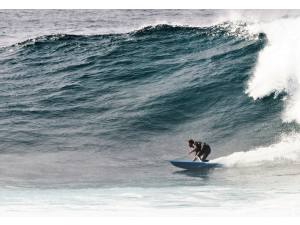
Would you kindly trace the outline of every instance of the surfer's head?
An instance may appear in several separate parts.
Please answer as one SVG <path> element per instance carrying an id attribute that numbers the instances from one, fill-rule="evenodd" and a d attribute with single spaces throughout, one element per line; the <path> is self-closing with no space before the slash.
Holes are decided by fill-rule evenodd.
<path id="1" fill-rule="evenodd" d="M 188 141 L 189 147 L 193 147 L 194 143 L 194 141 L 195 140 L 191 139 Z"/>

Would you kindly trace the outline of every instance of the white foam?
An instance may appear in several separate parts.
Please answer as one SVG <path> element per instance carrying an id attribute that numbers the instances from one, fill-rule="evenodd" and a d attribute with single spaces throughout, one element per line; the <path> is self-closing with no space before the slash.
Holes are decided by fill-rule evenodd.
<path id="1" fill-rule="evenodd" d="M 259 23 L 249 26 L 249 30 L 256 33 L 263 32 L 267 35 L 268 42 L 264 49 L 259 54 L 258 61 L 252 76 L 248 83 L 246 93 L 255 100 L 269 95 L 274 92 L 276 97 L 278 93 L 287 92 L 287 98 L 285 98 L 285 108 L 282 115 L 282 120 L 285 122 L 290 122 L 294 121 L 300 123 L 300 64 L 297 62 L 300 57 L 300 31 L 296 28 L 300 26 L 300 17 L 296 18 L 291 18 L 274 20 L 273 22 L 265 23 Z"/>
<path id="2" fill-rule="evenodd" d="M 228 167 L 235 167 L 256 166 L 268 164 L 272 165 L 285 163 L 298 162 L 300 159 L 300 134 L 294 133 L 295 134 L 285 135 L 276 143 L 269 146 L 263 147 L 258 147 L 249 151 L 236 152 L 228 156 L 218 158 L 212 161 L 220 163 Z"/>
<path id="3" fill-rule="evenodd" d="M 233 216 L 252 215 L 261 216 L 270 215 L 274 216 L 283 215 L 299 215 L 299 198 L 298 189 L 292 187 L 282 194 L 282 189 L 258 189 L 238 187 L 194 186 L 188 187 L 175 186 L 177 187 L 153 188 L 147 188 L 129 187 L 125 188 L 73 189 L 0 189 L 0 216 L 71 216 L 149 216 L 172 216 L 176 215 L 185 216 L 192 216 L 196 214 L 198 216 Z"/>

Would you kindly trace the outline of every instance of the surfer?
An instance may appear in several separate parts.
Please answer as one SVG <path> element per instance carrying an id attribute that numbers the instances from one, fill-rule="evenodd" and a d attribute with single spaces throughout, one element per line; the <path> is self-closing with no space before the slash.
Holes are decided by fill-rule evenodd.
<path id="1" fill-rule="evenodd" d="M 195 158 L 192 160 L 195 161 L 198 159 L 200 162 L 200 160 L 204 162 L 208 162 L 208 160 L 206 160 L 211 151 L 210 146 L 208 144 L 196 141 L 195 141 L 192 139 L 191 138 L 188 142 L 190 148 L 194 148 L 188 153 L 190 154 L 194 152 L 195 152 Z"/>

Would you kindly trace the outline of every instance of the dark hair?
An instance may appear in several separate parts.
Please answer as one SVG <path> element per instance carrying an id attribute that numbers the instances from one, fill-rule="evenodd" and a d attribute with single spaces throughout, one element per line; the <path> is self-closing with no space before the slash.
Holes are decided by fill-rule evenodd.
<path id="1" fill-rule="evenodd" d="M 188 142 L 193 144 L 194 142 L 193 138 L 192 140 L 191 138 Z"/>

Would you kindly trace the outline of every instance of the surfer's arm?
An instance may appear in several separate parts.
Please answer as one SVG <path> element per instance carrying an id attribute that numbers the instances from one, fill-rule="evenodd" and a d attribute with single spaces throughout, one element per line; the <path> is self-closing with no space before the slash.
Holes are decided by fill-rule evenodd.
<path id="1" fill-rule="evenodd" d="M 189 153 L 190 154 L 194 152 L 195 152 L 196 149 L 192 149 Z"/>

